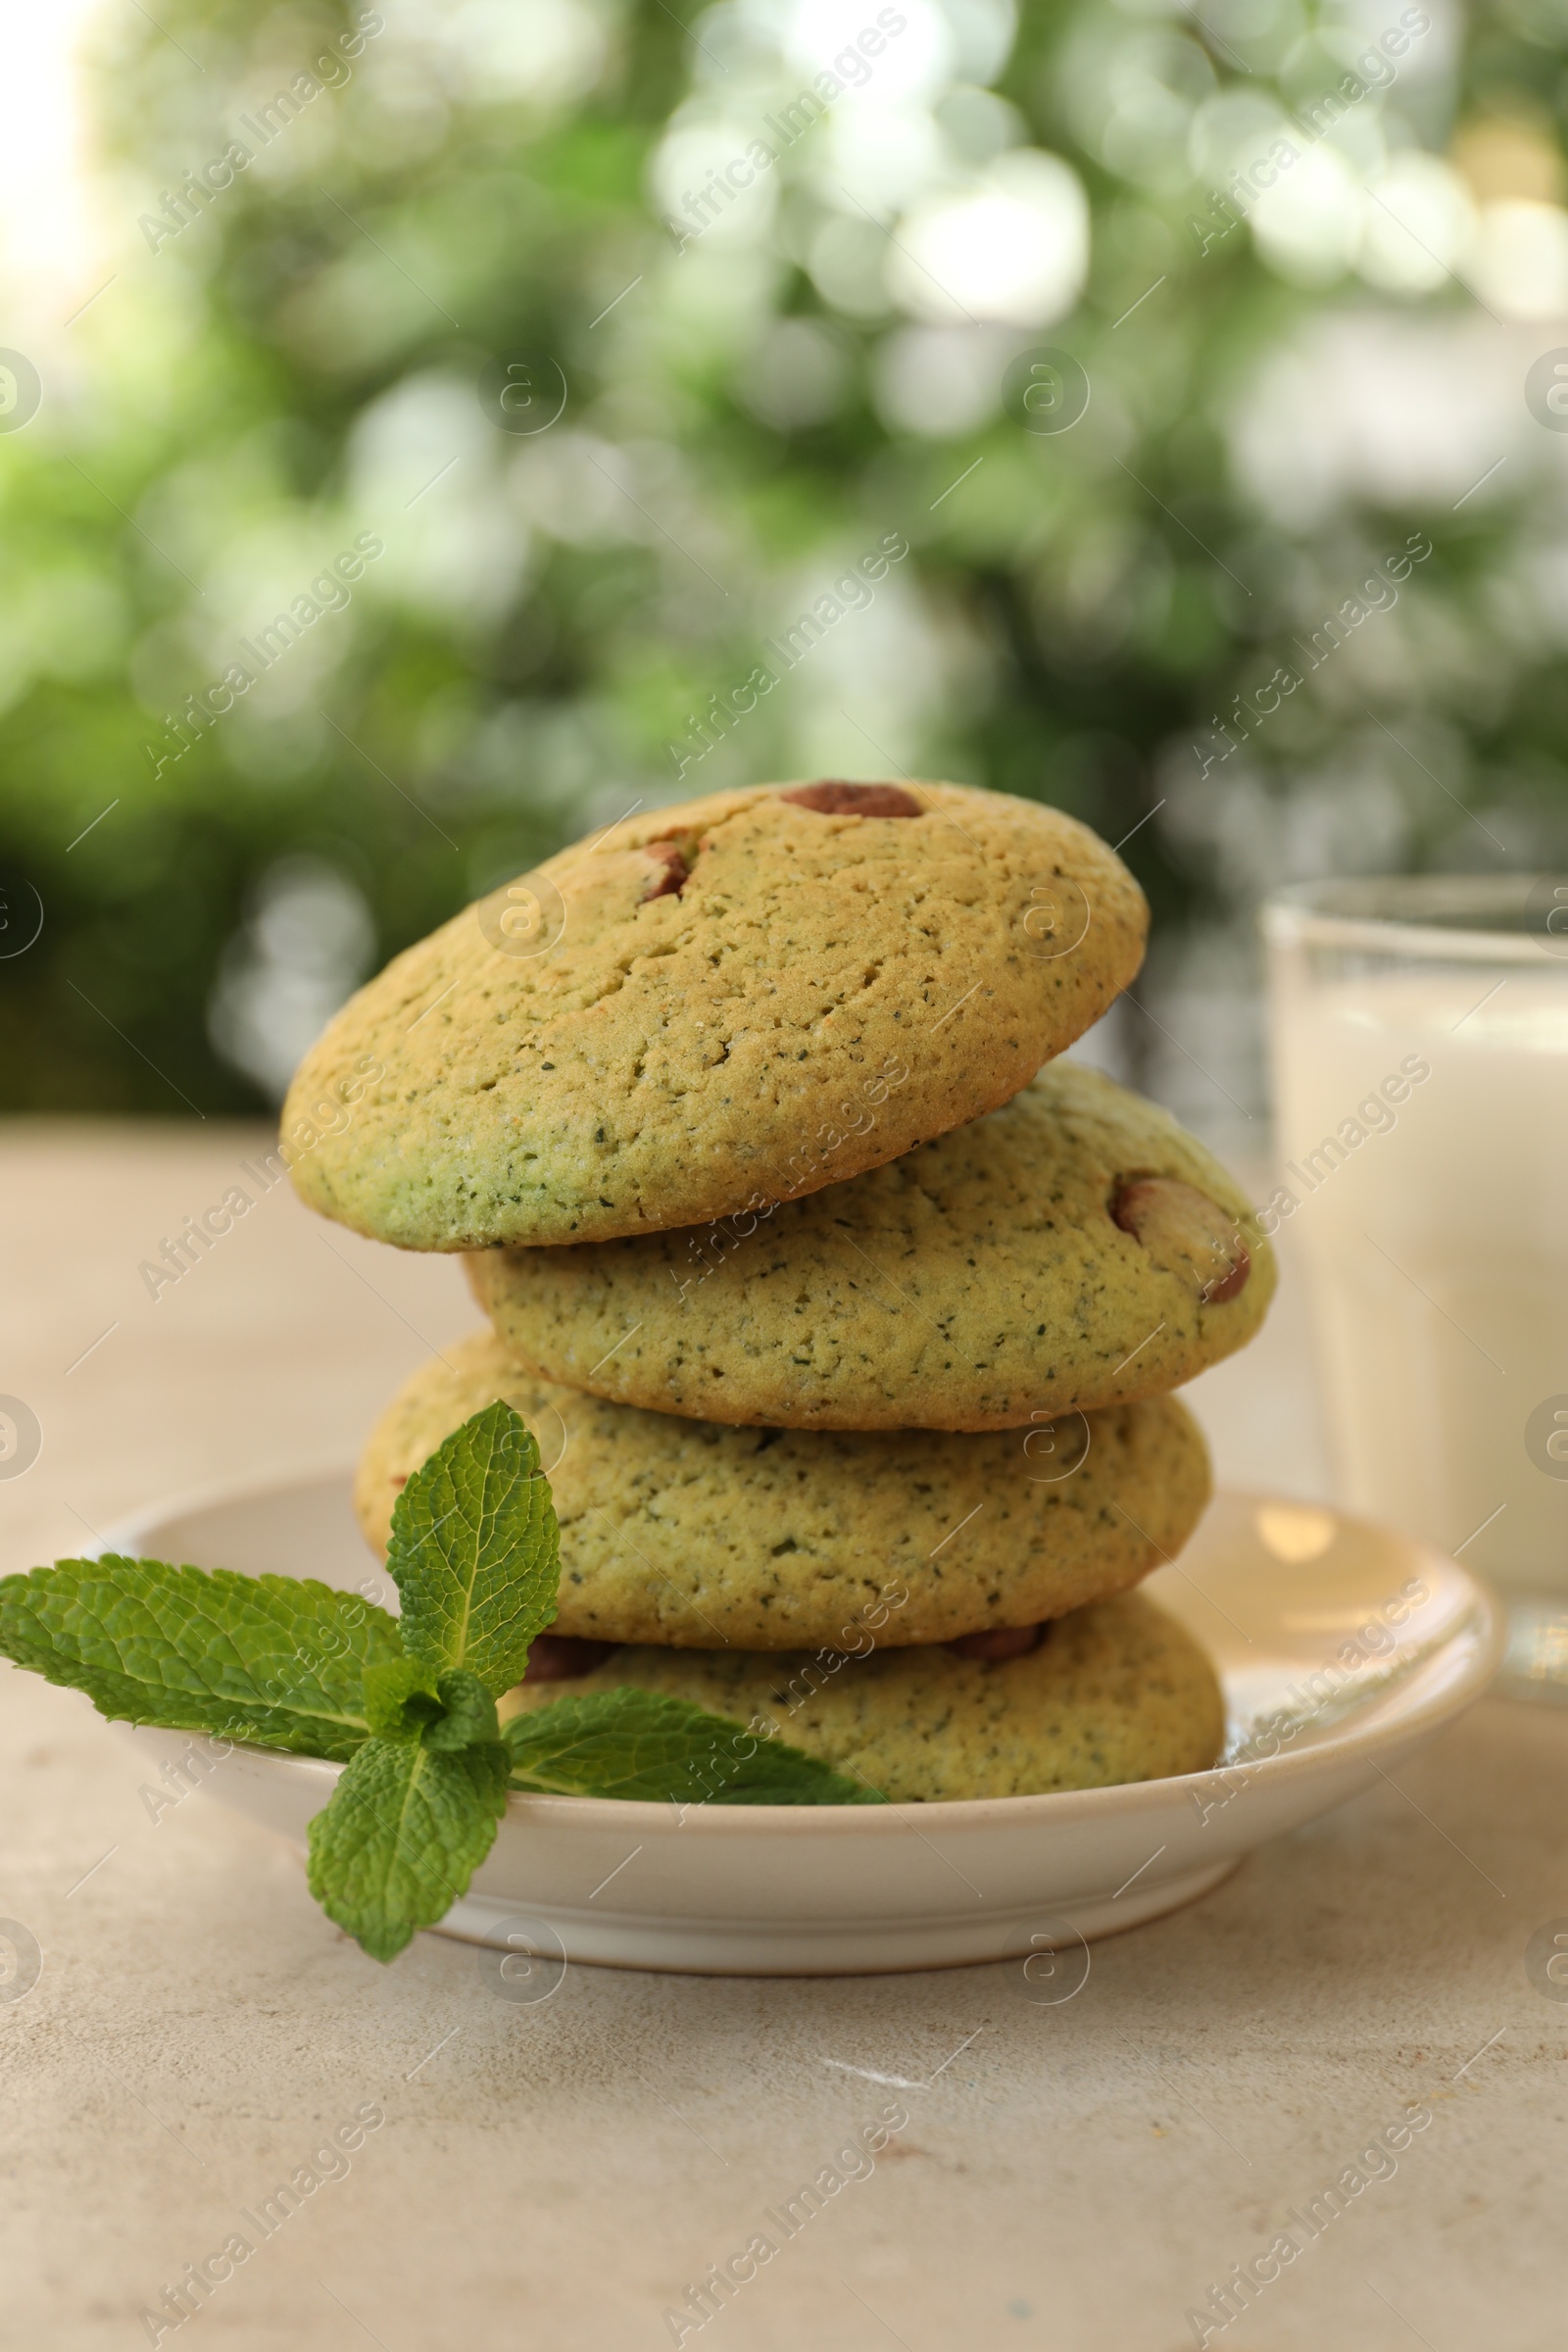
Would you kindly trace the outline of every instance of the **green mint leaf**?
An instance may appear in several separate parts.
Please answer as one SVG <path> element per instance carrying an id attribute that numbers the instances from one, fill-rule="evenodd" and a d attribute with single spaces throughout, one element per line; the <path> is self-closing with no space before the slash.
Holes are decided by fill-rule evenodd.
<path id="1" fill-rule="evenodd" d="M 402 1594 L 402 1640 L 409 1654 L 437 1670 L 466 1667 L 494 1697 L 521 1681 L 531 1641 L 554 1619 L 559 1572 L 559 1530 L 536 1442 L 512 1407 L 498 1400 L 456 1430 L 410 1480 L 395 1508 L 387 1565 Z"/>
<path id="2" fill-rule="evenodd" d="M 437 1690 L 435 1670 L 415 1659 L 404 1656 L 367 1668 L 363 1680 L 364 1712 L 370 1733 L 374 1738 L 417 1740 L 425 1727 L 440 1717 L 443 1711 Z"/>
<path id="3" fill-rule="evenodd" d="M 0 1580 L 0 1653 L 54 1683 L 84 1691 L 106 1717 L 199 1732 L 335 1760 L 349 1758 L 368 1736 L 361 1693 L 366 1667 L 400 1655 L 397 1624 L 384 1610 L 317 1582 L 179 1566 L 111 1554 L 97 1560 L 74 1559 Z"/>
<path id="4" fill-rule="evenodd" d="M 424 1745 L 437 1752 L 457 1752 L 475 1745 L 495 1746 L 501 1739 L 495 1701 L 476 1675 L 465 1668 L 451 1669 L 437 1678 L 437 1694 L 444 1713 L 423 1732 Z"/>
<path id="5" fill-rule="evenodd" d="M 364 1678 L 364 1710 L 372 1736 L 397 1740 L 418 1740 L 437 1752 L 455 1752 L 474 1744 L 494 1744 L 501 1739 L 494 1700 L 475 1675 L 464 1668 L 438 1674 L 422 1661 L 406 1657 L 368 1668 Z"/>
<path id="6" fill-rule="evenodd" d="M 490 1850 L 506 1801 L 509 1758 L 502 1744 L 468 1746 L 457 1753 L 438 1753 L 416 1740 L 374 1738 L 367 1741 L 348 1764 L 328 1804 L 309 1825 L 308 1887 L 327 1915 L 378 1961 L 391 1961 L 418 1930 L 435 1924 L 466 1891 L 473 1872 Z"/>
<path id="7" fill-rule="evenodd" d="M 838 1804 L 885 1801 L 879 1793 L 782 1740 L 755 1736 L 742 1723 L 662 1693 L 625 1686 L 612 1690 L 568 1696 L 509 1720 L 502 1734 L 512 1758 L 514 1788 L 602 1797 L 735 1804 Z"/>

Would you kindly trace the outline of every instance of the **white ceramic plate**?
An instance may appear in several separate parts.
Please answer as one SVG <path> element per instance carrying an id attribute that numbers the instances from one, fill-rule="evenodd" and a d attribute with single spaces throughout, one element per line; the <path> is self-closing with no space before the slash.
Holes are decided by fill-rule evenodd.
<path id="1" fill-rule="evenodd" d="M 1503 1642 L 1500 1610 L 1463 1567 L 1411 1539 L 1314 1507 L 1229 1492 L 1217 1497 L 1179 1565 L 1159 1570 L 1145 1588 L 1209 1648 L 1226 1689 L 1234 1764 L 1206 1774 L 1065 1793 L 900 1807 L 702 1807 L 514 1794 L 489 1858 L 439 1931 L 496 1947 L 497 1988 L 519 2000 L 545 1997 L 568 1960 L 652 1969 L 763 1975 L 875 1972 L 965 1964 L 1037 1951 L 1038 1997 L 1052 2001 L 1076 1990 L 1073 1963 L 1043 1956 L 1152 1918 L 1207 1891 L 1251 1848 L 1349 1798 L 1475 1698 L 1494 1672 Z M 198 1565 L 311 1576 L 396 1606 L 391 1581 L 371 1563 L 351 1513 L 349 1476 L 340 1473 L 171 1506 L 117 1528 L 106 1547 Z M 328 1800 L 339 1765 L 238 1747 L 204 1782 L 212 1794 L 304 1848 L 307 1822 Z M 186 1736 L 142 1728 L 130 1736 L 173 1757 L 191 1745 Z"/>

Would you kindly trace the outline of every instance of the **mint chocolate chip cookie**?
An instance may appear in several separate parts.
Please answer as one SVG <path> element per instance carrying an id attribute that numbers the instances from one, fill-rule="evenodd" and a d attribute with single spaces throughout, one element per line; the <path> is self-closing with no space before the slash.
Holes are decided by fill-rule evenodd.
<path id="1" fill-rule="evenodd" d="M 628 817 L 466 909 L 396 959 L 344 1006 L 300 1067 L 282 1118 L 295 1185 L 309 1204 L 368 1235 L 419 1250 L 565 1243 L 643 1233 L 792 1200 L 879 1164 L 1004 1102 L 1097 1018 L 1138 970 L 1148 916 L 1141 891 L 1114 855 L 1081 823 L 1039 804 L 953 784 L 756 786 Z M 353 1106 L 323 1122 L 317 1106 L 340 1102 L 350 1073 Z"/>
<path id="2" fill-rule="evenodd" d="M 1221 1751 L 1224 1702 L 1212 1665 L 1189 1634 L 1153 1602 L 1136 1593 L 1081 1608 L 1040 1629 L 1020 1653 L 989 1662 L 943 1646 L 865 1649 L 860 1655 L 619 1648 L 585 1675 L 542 1689 L 530 1684 L 500 1702 L 503 1714 L 535 1710 L 564 1697 L 630 1685 L 682 1698 L 770 1733 L 898 1802 L 1024 1795 L 1148 1780 L 1206 1769 Z"/>
<path id="3" fill-rule="evenodd" d="M 559 1250 L 499 1250 L 469 1258 L 472 1288 L 512 1351 L 539 1375 L 669 1414 L 809 1428 L 991 1430 L 1164 1393 L 1249 1342 L 1275 1289 L 1275 1263 L 1239 1188 L 1209 1152 L 1167 1114 L 1083 1065 L 1057 1060 L 1004 1107 L 846 1183 L 693 1229 Z"/>
<path id="4" fill-rule="evenodd" d="M 1186 1542 L 1210 1492 L 1206 1447 L 1190 1414 L 1170 1397 L 988 1434 L 809 1432 L 726 1426 L 644 1411 L 539 1381 L 516 1365 L 489 1331 L 471 1335 L 412 1376 L 372 1433 L 359 1468 L 355 1507 L 371 1545 L 384 1550 L 395 1501 L 411 1475 L 453 1430 L 499 1396 L 514 1406 L 537 1440 L 562 1532 L 557 1638 L 715 1648 L 861 1647 L 867 1638 L 898 1647 L 1030 1626 L 1133 1585 Z"/>

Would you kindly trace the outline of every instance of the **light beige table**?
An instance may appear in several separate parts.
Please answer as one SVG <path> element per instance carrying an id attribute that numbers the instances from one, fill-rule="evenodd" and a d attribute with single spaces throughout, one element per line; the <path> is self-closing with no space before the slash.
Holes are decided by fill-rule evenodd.
<path id="1" fill-rule="evenodd" d="M 196 1795 L 150 1819 L 144 1760 L 79 1699 L 0 1666 L 0 1913 L 26 1925 L 45 1954 L 35 1987 L 0 2009 L 4 2352 L 110 2352 L 150 2340 L 140 2313 L 203 2259 L 362 2107 L 386 2119 L 214 2293 L 177 2338 L 251 2351 L 630 2352 L 675 2341 L 662 2315 L 883 2108 L 902 2101 L 909 2127 L 686 2342 L 716 2352 L 1168 2352 L 1198 2339 L 1185 2314 L 1417 2100 L 1432 2123 L 1215 2341 L 1262 2352 L 1342 2344 L 1355 2352 L 1557 2352 L 1568 2332 L 1568 2011 L 1526 1977 L 1527 1939 L 1568 1909 L 1568 1713 L 1488 1701 L 1374 1795 L 1259 1853 L 1214 1895 L 1172 1919 L 1094 1946 L 1091 1981 L 1063 2007 L 1034 2006 L 1016 1965 L 854 1981 L 708 1981 L 570 1969 L 551 2001 L 530 2007 L 496 1997 L 472 1948 L 428 1936 L 389 1971 L 368 1960 L 318 1915 L 287 1851 Z M 0 1134 L 3 1391 L 25 1398 L 44 1425 L 42 1457 L 0 1491 L 4 1568 L 67 1553 L 119 1514 L 181 1491 L 346 1459 L 397 1380 L 474 1317 L 456 1267 L 376 1250 L 309 1217 L 280 1187 L 156 1303 L 137 1273 L 167 1234 L 223 1195 L 256 1134 L 205 1128 L 15 1127 Z M 1196 1389 L 1225 1477 L 1317 1493 L 1322 1477 L 1289 1290 L 1262 1344 Z"/>

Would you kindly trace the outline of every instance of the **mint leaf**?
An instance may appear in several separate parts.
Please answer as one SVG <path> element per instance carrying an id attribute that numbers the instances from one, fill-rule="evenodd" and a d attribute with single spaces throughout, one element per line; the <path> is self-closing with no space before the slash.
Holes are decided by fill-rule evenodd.
<path id="1" fill-rule="evenodd" d="M 473 1872 L 490 1850 L 507 1798 L 508 1753 L 499 1743 L 469 1746 L 457 1753 L 436 1752 L 416 1740 L 369 1739 L 348 1764 L 328 1804 L 309 1825 L 308 1887 L 322 1909 L 375 1959 L 390 1962 L 418 1929 L 434 1925 L 466 1889 Z"/>
<path id="2" fill-rule="evenodd" d="M 436 1671 L 417 1660 L 403 1656 L 368 1668 L 363 1679 L 364 1710 L 370 1734 L 376 1738 L 416 1740 L 427 1724 L 438 1719 L 443 1711 L 436 1689 Z"/>
<path id="3" fill-rule="evenodd" d="M 743 1724 L 664 1693 L 627 1687 L 556 1700 L 539 1710 L 511 1718 L 502 1736 L 512 1758 L 514 1788 L 602 1797 L 736 1804 L 837 1804 L 886 1801 L 875 1791 L 787 1742 L 751 1734 Z"/>
<path id="4" fill-rule="evenodd" d="M 410 1480 L 395 1507 L 387 1564 L 402 1595 L 402 1637 L 407 1653 L 437 1669 L 466 1667 L 494 1697 L 521 1680 L 531 1640 L 554 1619 L 559 1572 L 559 1529 L 536 1443 L 513 1408 L 499 1400 L 459 1427 Z"/>
<path id="5" fill-rule="evenodd" d="M 84 1691 L 105 1717 L 206 1733 L 335 1760 L 349 1758 L 368 1736 L 361 1690 L 366 1667 L 400 1655 L 396 1621 L 364 1599 L 312 1581 L 206 1570 L 110 1554 L 98 1560 L 74 1559 L 0 1580 L 0 1653 L 54 1683 Z"/>
<path id="6" fill-rule="evenodd" d="M 371 1735 L 393 1739 L 417 1739 L 433 1750 L 453 1752 L 477 1743 L 495 1744 L 500 1738 L 495 1702 L 472 1672 L 458 1668 L 439 1675 L 418 1659 L 404 1658 L 368 1668 L 364 1678 L 365 1712 Z"/>
<path id="7" fill-rule="evenodd" d="M 444 1713 L 423 1732 L 424 1745 L 436 1752 L 454 1752 L 479 1745 L 496 1746 L 501 1739 L 495 1701 L 478 1678 L 467 1669 L 458 1668 L 437 1677 L 437 1696 Z"/>

